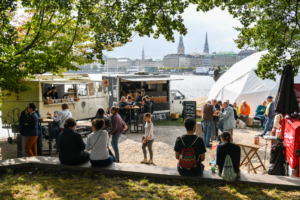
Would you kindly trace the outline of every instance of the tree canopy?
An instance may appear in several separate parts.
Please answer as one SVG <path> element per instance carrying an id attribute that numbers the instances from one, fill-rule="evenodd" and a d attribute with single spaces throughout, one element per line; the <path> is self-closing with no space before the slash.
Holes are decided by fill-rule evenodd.
<path id="1" fill-rule="evenodd" d="M 205 0 L 191 0 L 192 3 L 198 4 L 197 10 L 208 11 L 215 7 L 219 7 L 223 10 L 227 8 L 230 13 L 242 23 L 243 27 L 235 27 L 240 33 L 238 37 L 235 41 L 240 49 L 251 47 L 259 50 L 268 50 L 268 54 L 262 56 L 255 74 L 264 79 L 269 78 L 274 80 L 276 74 L 281 74 L 282 71 L 285 64 L 289 63 L 293 65 L 293 69 L 294 75 L 297 75 L 300 64 L 300 53 L 299 49 L 300 45 L 300 15 L 299 17 L 300 9 L 300 2 L 297 0 L 221 0 L 213 0 L 209 1 Z"/>
<path id="2" fill-rule="evenodd" d="M 21 91 L 28 90 L 25 86 L 17 83 L 25 78 L 35 74 L 40 74 L 49 71 L 54 74 L 61 74 L 65 71 L 78 69 L 74 63 L 81 65 L 95 62 L 95 58 L 102 59 L 102 50 L 111 50 L 116 47 L 119 47 L 131 41 L 132 37 L 136 34 L 140 36 L 152 36 L 157 39 L 162 34 L 167 41 L 174 41 L 174 30 L 184 35 L 188 32 L 183 24 L 183 20 L 181 16 L 188 4 L 187 2 L 179 0 L 127 0 L 123 1 L 117 0 L 0 0 L 0 72 L 0 87 L 2 90 Z"/>

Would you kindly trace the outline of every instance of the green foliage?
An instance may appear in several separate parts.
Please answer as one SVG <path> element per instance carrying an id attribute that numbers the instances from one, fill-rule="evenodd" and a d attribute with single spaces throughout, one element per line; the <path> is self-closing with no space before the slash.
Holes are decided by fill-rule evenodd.
<path id="1" fill-rule="evenodd" d="M 268 50 L 268 54 L 261 57 L 256 74 L 263 79 L 269 78 L 275 80 L 275 75 L 281 73 L 285 64 L 290 62 L 293 66 L 294 75 L 298 74 L 298 70 L 300 63 L 300 53 L 299 49 L 300 45 L 299 41 L 300 31 L 300 18 L 299 14 L 300 10 L 300 2 L 297 0 L 246 0 L 213 0 L 209 1 L 205 0 L 191 0 L 192 3 L 198 4 L 197 10 L 208 11 L 216 7 L 220 7 L 223 11 L 226 7 L 231 15 L 240 21 L 243 26 L 235 29 L 241 32 L 235 41 L 239 48 L 246 48 L 251 47 L 259 50 Z M 286 56 L 290 53 L 290 57 Z"/>
<path id="2" fill-rule="evenodd" d="M 187 32 L 181 15 L 186 7 L 188 6 L 188 2 L 180 0 L 173 1 L 155 0 L 144 1 L 142 0 L 124 1 L 108 0 L 103 1 L 97 0 L 43 0 L 39 1 L 25 0 L 1 0 L 0 5 L 0 72 L 0 89 L 19 92 L 30 89 L 18 83 L 35 74 L 41 74 L 49 71 L 54 74 L 62 75 L 63 71 L 74 70 L 78 70 L 74 63 L 81 65 L 95 63 L 95 58 L 102 59 L 102 50 L 112 51 L 115 47 L 120 47 L 131 41 L 133 36 L 137 34 L 140 36 L 152 36 L 157 39 L 162 34 L 167 41 L 174 41 L 174 29 L 184 36 Z M 100 62 L 104 65 L 104 59 Z"/>

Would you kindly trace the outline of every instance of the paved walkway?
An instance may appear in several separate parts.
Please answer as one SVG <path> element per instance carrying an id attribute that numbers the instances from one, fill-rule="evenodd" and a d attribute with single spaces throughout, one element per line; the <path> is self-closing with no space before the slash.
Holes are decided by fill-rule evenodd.
<path id="1" fill-rule="evenodd" d="M 60 163 L 58 158 L 48 157 L 32 157 L 30 158 L 18 158 L 0 161 L 0 170 L 4 170 L 8 168 L 13 169 L 30 167 L 39 168 L 49 168 L 52 170 L 58 169 L 63 170 L 86 170 L 106 173 L 117 174 L 131 175 L 142 176 L 142 177 L 147 176 L 159 178 L 178 179 L 190 179 L 202 182 L 217 182 L 215 183 L 225 182 L 217 174 L 213 173 L 209 170 L 205 170 L 203 176 L 193 177 L 188 177 L 180 176 L 177 171 L 175 167 L 168 167 L 146 166 L 130 164 L 120 163 L 113 163 L 112 165 L 105 167 L 92 167 L 89 162 L 77 166 L 63 165 Z M 281 176 L 269 176 L 250 174 L 240 174 L 242 176 L 235 181 L 242 183 L 247 184 L 261 185 L 274 188 L 299 189 L 300 187 L 300 179 L 296 178 Z"/>

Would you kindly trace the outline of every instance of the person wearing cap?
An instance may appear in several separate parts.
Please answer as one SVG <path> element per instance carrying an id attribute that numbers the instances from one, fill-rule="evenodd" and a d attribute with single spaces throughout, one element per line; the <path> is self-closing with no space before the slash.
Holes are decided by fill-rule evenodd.
<path id="1" fill-rule="evenodd" d="M 266 135 L 270 127 L 272 129 L 276 113 L 275 110 L 273 98 L 272 96 L 268 96 L 267 99 L 268 104 L 266 110 L 265 115 L 267 118 L 267 120 L 264 131 L 261 135 L 258 135 L 262 137 Z"/>
<path id="2" fill-rule="evenodd" d="M 250 114 L 250 107 L 246 102 L 244 99 L 242 102 L 242 105 L 240 107 L 240 116 L 243 121 L 244 123 L 249 116 Z"/>

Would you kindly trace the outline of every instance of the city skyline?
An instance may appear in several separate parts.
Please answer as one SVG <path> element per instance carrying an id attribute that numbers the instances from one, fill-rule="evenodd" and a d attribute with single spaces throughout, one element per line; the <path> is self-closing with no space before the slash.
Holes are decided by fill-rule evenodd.
<path id="1" fill-rule="evenodd" d="M 232 51 L 236 53 L 240 51 L 237 47 L 233 40 L 233 39 L 238 37 L 238 32 L 232 27 L 240 27 L 241 25 L 237 19 L 233 19 L 231 15 L 226 11 L 222 11 L 218 8 L 215 9 L 206 13 L 200 12 L 196 12 L 196 6 L 189 6 L 183 15 L 184 23 L 189 32 L 183 37 L 185 49 L 185 54 L 190 54 L 195 52 L 199 53 L 203 53 L 203 49 L 205 44 L 206 32 L 208 36 L 209 52 Z M 123 47 L 117 48 L 113 51 L 108 52 L 104 51 L 104 54 L 111 57 L 126 57 L 132 59 L 141 59 L 142 55 L 142 50 L 144 46 L 145 59 L 161 59 L 168 54 L 176 54 L 180 38 L 180 34 L 176 32 L 174 34 L 175 39 L 174 43 L 166 41 L 162 35 L 159 39 L 155 39 L 146 37 L 141 38 L 137 36 L 134 37 L 132 42 L 127 44 Z"/>

